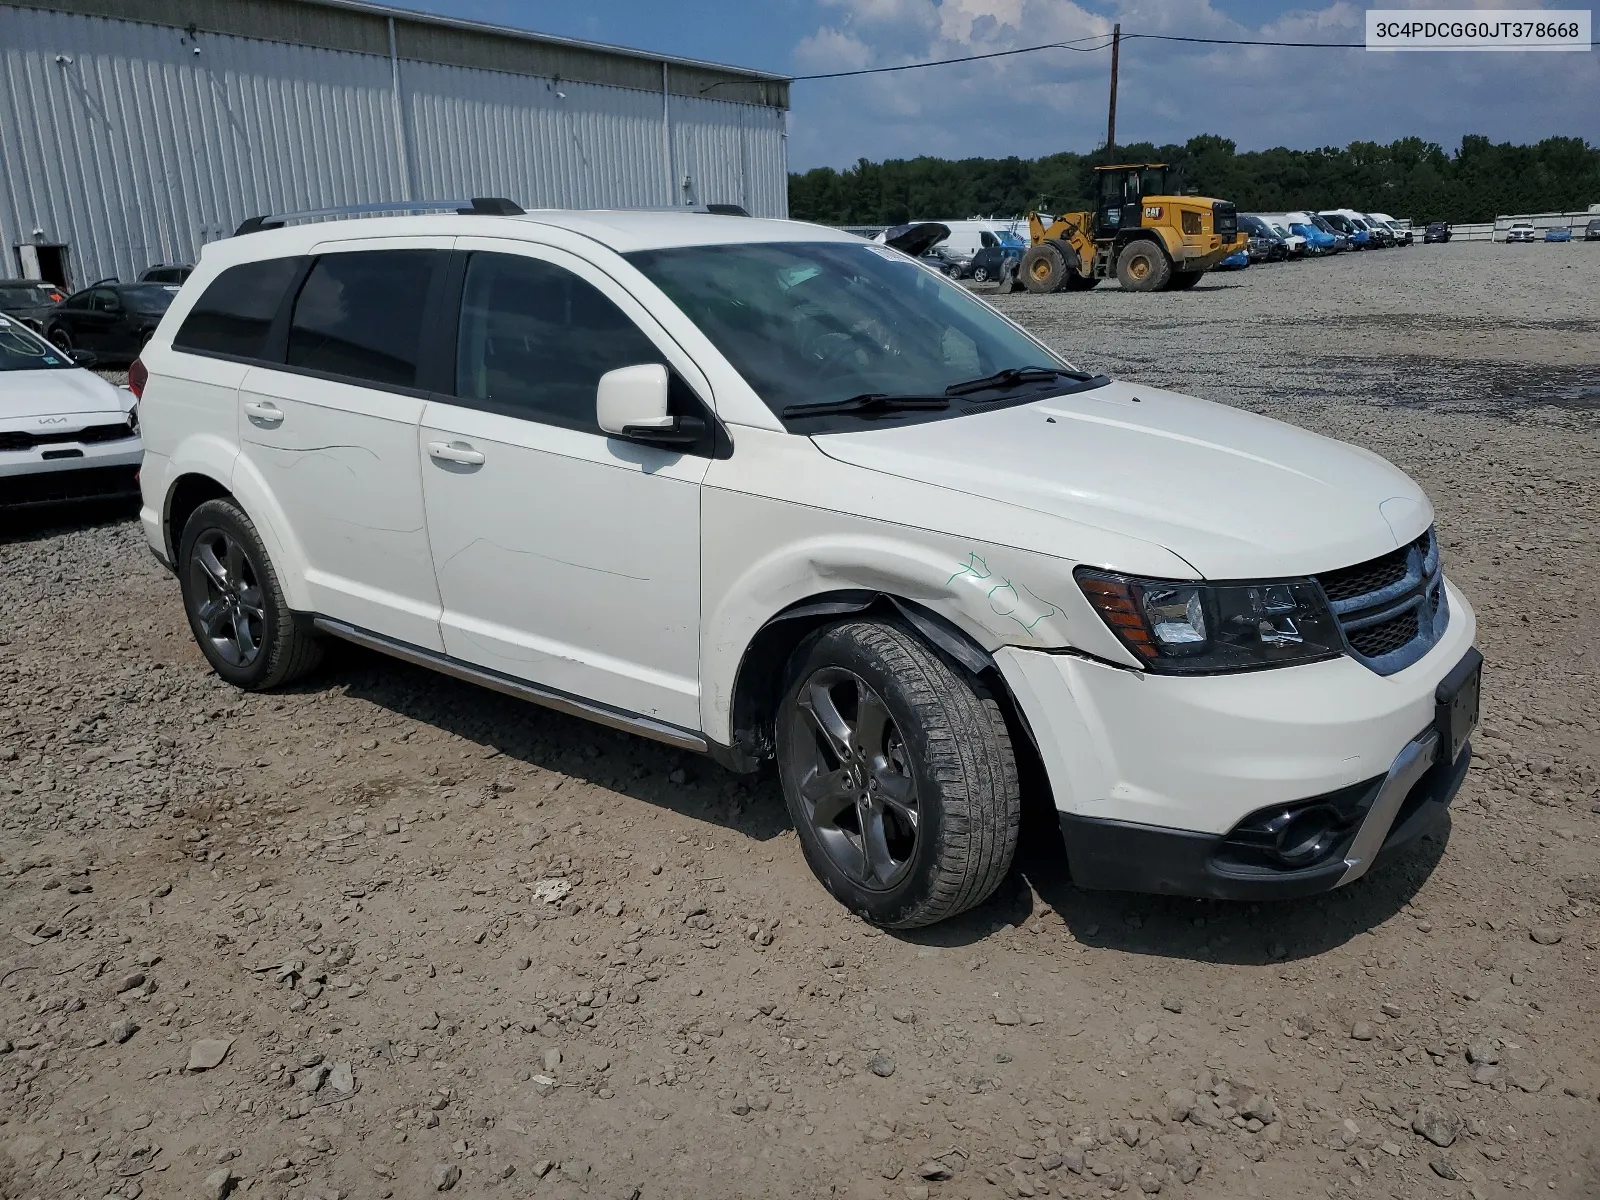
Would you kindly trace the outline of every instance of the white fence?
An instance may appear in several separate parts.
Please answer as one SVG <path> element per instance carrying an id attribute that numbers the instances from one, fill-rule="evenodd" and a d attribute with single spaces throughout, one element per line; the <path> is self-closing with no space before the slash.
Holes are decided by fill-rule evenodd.
<path id="1" fill-rule="evenodd" d="M 1600 217 L 1600 205 L 1591 205 L 1588 211 L 1555 212 L 1498 216 L 1492 223 L 1454 224 L 1451 238 L 1458 241 L 1503 241 L 1507 230 L 1516 222 L 1529 222 L 1542 234 L 1544 230 L 1554 228 L 1567 228 L 1579 239 L 1590 221 Z"/>

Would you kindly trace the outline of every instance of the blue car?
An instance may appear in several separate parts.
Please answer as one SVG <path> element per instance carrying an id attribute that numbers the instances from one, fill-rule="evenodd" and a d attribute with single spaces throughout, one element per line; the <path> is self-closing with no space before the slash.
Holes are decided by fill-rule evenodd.
<path id="1" fill-rule="evenodd" d="M 1334 252 L 1338 247 L 1338 239 L 1336 235 L 1311 224 L 1294 223 L 1289 226 L 1291 232 L 1306 239 L 1307 252 L 1311 254 L 1325 254 Z"/>
<path id="2" fill-rule="evenodd" d="M 1546 230 L 1544 234 L 1544 242 L 1568 242 L 1572 240 L 1571 230 L 1568 228 L 1552 228 Z"/>
<path id="3" fill-rule="evenodd" d="M 1250 264 L 1250 257 L 1247 249 L 1241 249 L 1223 259 L 1212 270 L 1230 270 L 1247 268 Z"/>

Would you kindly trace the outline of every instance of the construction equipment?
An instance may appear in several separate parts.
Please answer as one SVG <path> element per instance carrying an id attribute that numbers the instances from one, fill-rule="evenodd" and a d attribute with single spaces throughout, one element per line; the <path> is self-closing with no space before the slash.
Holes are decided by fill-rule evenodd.
<path id="1" fill-rule="evenodd" d="M 1096 168 L 1096 209 L 1052 217 L 1029 213 L 1030 246 L 1022 258 L 1019 274 L 1023 286 L 1032 293 L 1091 289 L 1103 279 L 1115 277 L 1124 289 L 1137 291 L 1176 290 L 1191 288 L 1205 272 L 1246 242 L 1239 232 L 1234 204 L 1208 198 L 1167 194 L 1166 163 L 1108 165 Z"/>

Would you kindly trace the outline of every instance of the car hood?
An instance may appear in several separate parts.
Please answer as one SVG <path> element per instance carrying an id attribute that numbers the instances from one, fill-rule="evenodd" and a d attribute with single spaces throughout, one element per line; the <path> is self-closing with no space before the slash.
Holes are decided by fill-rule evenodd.
<path id="1" fill-rule="evenodd" d="M 1414 540 L 1432 522 L 1432 509 L 1419 486 L 1378 455 L 1280 422 L 1175 393 L 1116 381 L 1097 389 L 959 418 L 814 436 L 820 451 L 842 462 L 1011 504 L 1160 545 L 1190 563 L 1205 578 L 1236 579 L 1308 574 L 1363 562 Z M 1062 557 L 1073 557 L 1073 546 L 1063 544 Z"/>
<path id="2" fill-rule="evenodd" d="M 87 369 L 47 369 L 39 370 L 0 372 L 0 422 L 16 429 L 18 420 L 101 413 L 120 415 L 127 412 L 133 403 L 131 393 L 113 386 Z"/>

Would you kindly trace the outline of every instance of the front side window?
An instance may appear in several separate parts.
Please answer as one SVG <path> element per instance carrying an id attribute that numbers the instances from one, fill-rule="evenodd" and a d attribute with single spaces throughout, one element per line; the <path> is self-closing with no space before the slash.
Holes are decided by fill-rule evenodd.
<path id="1" fill-rule="evenodd" d="M 1062 361 L 1009 324 L 986 303 L 896 251 L 865 243 L 820 242 L 719 245 L 640 251 L 625 256 L 689 316 L 778 416 L 787 406 L 841 401 L 872 393 L 940 396 L 947 387 L 1009 368 L 1063 367 Z"/>
<path id="2" fill-rule="evenodd" d="M 297 258 L 281 258 L 242 264 L 225 269 L 208 286 L 178 330 L 173 343 L 176 349 L 257 359 L 265 358 L 271 325 L 304 260 Z"/>
<path id="3" fill-rule="evenodd" d="M 73 368 L 76 364 L 72 360 L 17 321 L 0 315 L 0 372 Z"/>
<path id="4" fill-rule="evenodd" d="M 297 296 L 291 320 L 286 360 L 288 365 L 335 375 L 357 382 L 410 388 L 417 386 L 425 306 L 436 264 L 443 252 L 424 250 L 379 250 L 325 255 L 318 259 Z"/>
<path id="5" fill-rule="evenodd" d="M 115 293 L 107 289 L 97 289 L 91 294 L 89 306 L 92 311 L 107 313 L 114 313 L 121 311 L 121 306 Z"/>
<path id="6" fill-rule="evenodd" d="M 468 263 L 461 306 L 455 395 L 496 411 L 596 433 L 596 397 L 600 376 L 616 368 L 664 361 L 663 355 L 637 325 L 599 290 L 570 271 L 536 258 L 479 252 Z"/>

